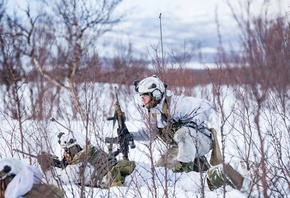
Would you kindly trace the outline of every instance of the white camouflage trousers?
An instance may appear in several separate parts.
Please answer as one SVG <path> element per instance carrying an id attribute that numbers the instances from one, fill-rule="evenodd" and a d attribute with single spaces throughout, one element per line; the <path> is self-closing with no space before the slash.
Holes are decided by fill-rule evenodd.
<path id="1" fill-rule="evenodd" d="M 174 139 L 176 143 L 177 141 L 178 147 L 178 152 L 176 158 L 177 161 L 184 162 L 184 163 L 193 162 L 195 158 L 200 157 L 198 156 L 203 156 L 208 153 L 211 149 L 212 145 L 212 140 L 208 137 L 200 132 L 196 131 L 194 128 L 188 127 L 181 127 L 180 129 L 175 132 Z"/>

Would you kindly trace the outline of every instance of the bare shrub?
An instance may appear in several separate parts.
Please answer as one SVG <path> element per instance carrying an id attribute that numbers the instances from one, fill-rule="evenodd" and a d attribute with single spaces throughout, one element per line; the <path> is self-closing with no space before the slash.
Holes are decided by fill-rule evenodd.
<path id="1" fill-rule="evenodd" d="M 287 189 L 289 186 L 289 176 L 282 170 L 286 167 L 280 164 L 289 164 L 289 160 L 280 156 L 287 156 L 287 149 L 282 149 L 281 142 L 286 141 L 284 138 L 288 136 L 289 130 L 287 126 L 289 123 L 285 116 L 290 113 L 283 110 L 287 104 L 283 101 L 290 96 L 287 90 L 290 82 L 286 82 L 289 77 L 289 67 L 286 68 L 289 63 L 289 24 L 287 16 L 282 14 L 278 16 L 271 18 L 267 13 L 268 8 L 266 3 L 263 5 L 261 14 L 257 16 L 252 15 L 251 10 L 251 2 L 248 1 L 245 7 L 245 12 L 237 13 L 232 4 L 229 5 L 240 29 L 241 33 L 241 47 L 238 52 L 232 51 L 228 55 L 222 47 L 219 50 L 220 56 L 218 63 L 221 69 L 226 67 L 227 77 L 232 80 L 228 82 L 234 88 L 232 93 L 235 98 L 235 104 L 230 112 L 232 112 L 230 119 L 225 122 L 232 127 L 231 133 L 234 135 L 228 134 L 236 147 L 238 152 L 232 153 L 233 157 L 238 157 L 246 161 L 250 169 L 251 162 L 255 163 L 259 171 L 252 174 L 253 184 L 251 192 L 253 196 L 257 193 L 264 197 L 281 196 L 289 193 Z M 224 101 L 219 94 L 216 94 L 219 100 Z M 275 116 L 275 114 L 284 116 Z"/>

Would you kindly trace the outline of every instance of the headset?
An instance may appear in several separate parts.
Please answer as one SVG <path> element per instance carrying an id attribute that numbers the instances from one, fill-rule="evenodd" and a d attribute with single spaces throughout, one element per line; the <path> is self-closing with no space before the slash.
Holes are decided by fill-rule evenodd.
<path id="1" fill-rule="evenodd" d="M 156 87 L 156 85 L 154 82 L 151 86 L 152 88 L 156 88 L 156 89 L 154 89 L 151 93 L 152 96 L 155 101 L 161 100 L 162 96 L 163 96 L 162 92 L 158 89 Z"/>

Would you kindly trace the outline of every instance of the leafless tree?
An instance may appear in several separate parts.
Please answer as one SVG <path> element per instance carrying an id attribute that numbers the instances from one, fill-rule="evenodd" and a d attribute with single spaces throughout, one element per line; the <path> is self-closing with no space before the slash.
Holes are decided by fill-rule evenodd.
<path id="1" fill-rule="evenodd" d="M 25 10 L 25 15 L 22 22 L 8 15 L 9 24 L 17 29 L 17 35 L 19 35 L 25 47 L 21 48 L 23 54 L 30 59 L 33 64 L 35 69 L 47 80 L 57 86 L 63 88 L 69 92 L 74 105 L 73 107 L 83 120 L 86 120 L 86 115 L 79 99 L 78 93 L 78 89 L 76 84 L 82 76 L 83 68 L 99 67 L 99 60 L 94 49 L 99 37 L 111 29 L 113 25 L 119 22 L 122 16 L 113 15 L 114 9 L 119 5 L 121 1 L 89 1 L 61 0 L 59 1 L 43 1 L 38 5 L 42 8 L 46 8 L 39 11 L 31 10 L 29 5 Z"/>
<path id="2" fill-rule="evenodd" d="M 282 196 L 288 193 L 286 189 L 289 188 L 289 175 L 285 173 L 283 164 L 289 164 L 289 159 L 281 157 L 288 154 L 286 149 L 282 149 L 280 141 L 289 135 L 289 130 L 287 126 L 289 123 L 287 116 L 289 112 L 282 110 L 289 104 L 285 102 L 289 96 L 289 62 L 289 17 L 284 13 L 277 14 L 274 17 L 269 15 L 269 7 L 266 1 L 262 4 L 260 15 L 254 15 L 251 11 L 252 1 L 247 1 L 244 5 L 241 1 L 239 6 L 245 9 L 240 12 L 234 9 L 233 2 L 227 2 L 231 10 L 240 30 L 240 48 L 237 52 L 234 48 L 230 53 L 225 52 L 223 47 L 219 48 L 220 58 L 218 64 L 227 75 L 225 76 L 236 79 L 229 84 L 234 88 L 233 90 L 236 100 L 235 108 L 233 109 L 231 119 L 227 121 L 234 129 L 231 133 L 238 134 L 234 140 L 236 142 L 243 140 L 244 144 L 235 146 L 239 152 L 237 154 L 249 164 L 254 161 L 260 171 L 252 175 L 254 181 L 259 181 L 258 183 L 253 182 L 253 186 L 258 185 L 262 186 L 261 193 L 263 197 L 270 197 L 274 195 Z M 282 116 L 274 118 L 275 113 Z M 240 127 L 237 127 L 237 123 L 240 123 Z M 276 161 L 271 160 L 275 157 Z M 273 97 L 277 96 L 278 100 Z"/>

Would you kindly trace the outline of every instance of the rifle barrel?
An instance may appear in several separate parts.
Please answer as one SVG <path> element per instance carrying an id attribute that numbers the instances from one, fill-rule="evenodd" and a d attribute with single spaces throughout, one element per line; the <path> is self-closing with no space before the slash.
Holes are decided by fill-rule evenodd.
<path id="1" fill-rule="evenodd" d="M 15 151 L 29 156 L 35 158 L 37 158 L 37 156 L 29 153 L 24 152 L 18 149 L 12 149 Z"/>
<path id="2" fill-rule="evenodd" d="M 55 122 L 70 132 L 72 132 L 72 130 L 59 122 L 54 118 L 51 118 L 51 121 Z"/>

